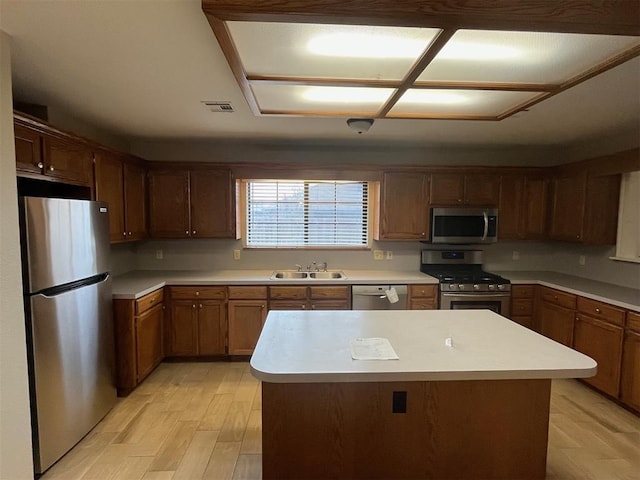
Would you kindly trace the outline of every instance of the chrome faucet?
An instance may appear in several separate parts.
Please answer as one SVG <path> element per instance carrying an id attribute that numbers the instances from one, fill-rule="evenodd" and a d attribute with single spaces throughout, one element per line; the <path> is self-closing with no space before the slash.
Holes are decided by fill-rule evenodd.
<path id="1" fill-rule="evenodd" d="M 323 271 L 326 272 L 328 269 L 328 264 L 326 261 L 321 264 L 322 266 Z"/>
<path id="2" fill-rule="evenodd" d="M 300 272 L 302 272 L 302 267 L 303 269 L 302 265 L 298 264 L 295 264 L 296 268 L 297 266 L 297 271 Z"/>

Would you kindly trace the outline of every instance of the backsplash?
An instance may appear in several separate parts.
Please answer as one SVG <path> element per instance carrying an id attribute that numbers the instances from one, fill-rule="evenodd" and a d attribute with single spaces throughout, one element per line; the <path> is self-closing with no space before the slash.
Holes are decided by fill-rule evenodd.
<path id="1" fill-rule="evenodd" d="M 419 269 L 420 251 L 430 246 L 417 242 L 374 242 L 372 250 L 270 250 L 242 249 L 242 242 L 234 240 L 177 240 L 165 241 L 155 240 L 132 245 L 113 245 L 112 250 L 112 271 L 115 276 L 134 269 L 155 270 L 206 270 L 295 269 L 296 263 L 306 267 L 314 261 L 321 263 L 327 261 L 330 269 L 415 271 Z M 484 264 L 487 271 L 509 271 L 513 270 L 554 271 L 628 287 L 640 289 L 640 265 L 610 260 L 615 252 L 615 247 L 598 247 L 546 242 L 501 242 L 491 245 L 477 247 L 485 251 Z M 384 260 L 374 260 L 373 250 L 384 251 Z M 240 260 L 234 260 L 233 250 L 240 250 Z M 580 256 L 584 256 L 585 264 L 580 266 Z M 387 259 L 387 252 L 391 252 L 392 259 Z M 163 259 L 155 258 L 161 252 Z"/>

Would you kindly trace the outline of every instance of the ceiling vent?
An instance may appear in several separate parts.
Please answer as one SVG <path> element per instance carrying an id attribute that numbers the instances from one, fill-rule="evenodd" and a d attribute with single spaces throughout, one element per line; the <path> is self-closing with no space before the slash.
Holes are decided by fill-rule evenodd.
<path id="1" fill-rule="evenodd" d="M 226 101 L 203 101 L 204 106 L 211 112 L 221 112 L 226 113 L 233 112 L 234 109 L 231 103 Z"/>

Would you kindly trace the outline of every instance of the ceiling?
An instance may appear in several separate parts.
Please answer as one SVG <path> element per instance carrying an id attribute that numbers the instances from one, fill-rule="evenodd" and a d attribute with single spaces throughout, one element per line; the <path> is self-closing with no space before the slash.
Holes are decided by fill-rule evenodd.
<path id="1" fill-rule="evenodd" d="M 348 129 L 344 117 L 334 118 L 254 115 L 211 29 L 200 0 L 168 0 L 152 2 L 139 0 L 117 1 L 113 0 L 75 1 L 0 0 L 0 28 L 12 37 L 12 59 L 14 98 L 24 102 L 48 105 L 111 133 L 132 139 L 201 139 L 297 141 L 359 144 L 374 143 L 390 144 L 515 146 L 520 145 L 573 145 L 592 138 L 636 131 L 640 137 L 640 57 L 635 58 L 501 121 L 438 120 L 428 119 L 377 119 L 368 133 L 359 135 Z M 233 104 L 234 113 L 211 113 L 202 101 L 224 101 Z"/>

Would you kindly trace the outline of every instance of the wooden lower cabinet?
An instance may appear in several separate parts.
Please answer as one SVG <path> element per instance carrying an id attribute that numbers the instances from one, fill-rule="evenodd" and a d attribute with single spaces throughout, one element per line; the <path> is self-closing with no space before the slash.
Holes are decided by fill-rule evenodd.
<path id="1" fill-rule="evenodd" d="M 338 286 L 287 286 L 269 287 L 269 310 L 349 310 L 351 305 L 350 300 L 350 286 L 344 285 Z"/>
<path id="2" fill-rule="evenodd" d="M 256 345 L 267 315 L 267 286 L 234 286 L 228 288 L 229 299 L 228 304 L 228 355 L 251 355 Z"/>
<path id="3" fill-rule="evenodd" d="M 511 296 L 511 311 L 510 318 L 515 322 L 530 329 L 534 329 L 534 301 L 535 285 L 512 285 Z"/>
<path id="4" fill-rule="evenodd" d="M 535 309 L 536 315 L 536 327 L 540 333 L 558 342 L 570 347 L 572 346 L 576 300 L 576 295 L 571 294 L 547 287 L 539 287 L 537 293 Z"/>
<path id="5" fill-rule="evenodd" d="M 170 314 L 167 325 L 165 342 L 168 356 L 199 356 L 222 355 L 226 353 L 227 326 L 226 309 L 226 287 L 170 287 Z"/>
<path id="6" fill-rule="evenodd" d="M 411 310 L 432 310 L 437 308 L 437 297 L 438 285 L 408 285 L 408 304 L 407 308 Z"/>
<path id="7" fill-rule="evenodd" d="M 640 313 L 627 312 L 627 327 L 624 335 L 622 365 L 621 369 L 620 398 L 625 404 L 639 412 L 640 412 Z"/>
<path id="8" fill-rule="evenodd" d="M 120 395 L 126 395 L 151 373 L 164 357 L 163 337 L 164 333 L 164 315 L 163 290 L 160 289 L 136 300 L 118 299 L 113 301 L 114 311 L 115 340 L 116 352 L 116 385 Z"/>

